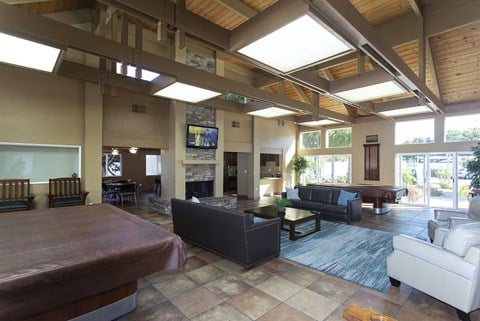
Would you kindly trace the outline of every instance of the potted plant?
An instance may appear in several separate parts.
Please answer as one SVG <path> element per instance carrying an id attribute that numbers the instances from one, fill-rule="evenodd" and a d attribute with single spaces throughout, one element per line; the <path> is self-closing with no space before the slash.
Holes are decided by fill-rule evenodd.
<path id="1" fill-rule="evenodd" d="M 480 195 L 480 143 L 478 143 L 477 146 L 472 147 L 471 149 L 473 153 L 474 158 L 466 163 L 466 168 L 471 175 L 472 179 L 471 180 L 470 186 L 471 188 L 470 192 L 470 196 L 475 196 Z"/>
<path id="2" fill-rule="evenodd" d="M 297 181 L 300 180 L 301 177 L 305 172 L 308 167 L 308 163 L 305 157 L 301 156 L 296 158 L 295 159 L 293 163 L 293 170 L 296 172 L 297 176 Z"/>
<path id="3" fill-rule="evenodd" d="M 273 204 L 277 209 L 277 211 L 281 213 L 285 212 L 285 207 L 290 206 L 291 204 L 291 202 L 287 199 L 282 197 L 278 197 L 274 199 Z"/>

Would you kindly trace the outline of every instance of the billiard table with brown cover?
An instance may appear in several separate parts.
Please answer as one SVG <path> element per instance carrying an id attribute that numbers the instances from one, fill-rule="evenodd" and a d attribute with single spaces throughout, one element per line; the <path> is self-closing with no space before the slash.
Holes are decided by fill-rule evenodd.
<path id="1" fill-rule="evenodd" d="M 136 292 L 136 281 L 140 278 L 156 271 L 183 267 L 186 259 L 185 244 L 178 236 L 141 219 L 123 210 L 107 204 L 90 205 L 45 209 L 21 212 L 0 213 L 0 321 L 33 320 L 66 320 L 96 309 Z"/>

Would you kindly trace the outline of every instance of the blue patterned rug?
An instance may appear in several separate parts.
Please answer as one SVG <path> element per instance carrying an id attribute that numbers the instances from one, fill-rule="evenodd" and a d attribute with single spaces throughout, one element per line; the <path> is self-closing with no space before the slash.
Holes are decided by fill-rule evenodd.
<path id="1" fill-rule="evenodd" d="M 386 293 L 390 290 L 390 284 L 386 269 L 386 258 L 392 251 L 392 234 L 385 232 L 354 226 L 326 221 L 321 221 L 321 230 L 310 235 L 291 242 L 287 231 L 281 231 L 281 257 L 310 267 L 335 276 Z M 313 228 L 313 222 L 307 222 L 299 230 Z"/>

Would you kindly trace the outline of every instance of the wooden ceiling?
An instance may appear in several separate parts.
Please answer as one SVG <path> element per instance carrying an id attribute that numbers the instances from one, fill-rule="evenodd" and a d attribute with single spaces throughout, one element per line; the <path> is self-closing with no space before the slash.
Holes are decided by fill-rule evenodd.
<path id="1" fill-rule="evenodd" d="M 426 85 L 446 105 L 476 101 L 480 102 L 480 17 L 477 22 L 453 27 L 427 38 L 426 71 Z M 233 30 L 254 15 L 264 10 L 278 1 L 271 0 L 185 0 L 185 9 L 227 30 Z M 351 4 L 355 7 L 369 24 L 378 30 L 415 12 L 416 5 L 423 7 L 424 11 L 447 2 L 438 0 L 350 0 Z M 45 1 L 1 0 L 8 4 L 14 5 L 39 15 L 89 8 L 95 9 L 96 6 L 109 4 L 109 0 L 65 0 Z M 329 65 L 324 63 L 321 67 L 310 69 L 321 77 L 330 81 L 353 76 L 361 72 L 355 56 L 350 59 L 333 62 Z M 297 85 L 288 80 L 283 80 L 279 83 L 280 78 L 272 76 L 272 82 L 260 88 L 301 102 L 312 103 L 312 90 Z M 418 41 L 412 40 L 402 43 L 388 37 L 385 42 L 394 43 L 393 49 L 413 72 L 418 75 L 419 65 Z M 341 102 L 321 94 L 319 104 L 321 109 L 329 110 L 340 114 L 361 117 L 354 108 L 347 107 Z M 253 74 L 266 75 L 260 68 L 231 55 L 225 54 L 226 65 L 234 65 Z M 366 71 L 380 67 L 373 61 L 366 58 L 362 69 Z M 150 24 L 151 28 L 156 29 L 155 24 Z"/>

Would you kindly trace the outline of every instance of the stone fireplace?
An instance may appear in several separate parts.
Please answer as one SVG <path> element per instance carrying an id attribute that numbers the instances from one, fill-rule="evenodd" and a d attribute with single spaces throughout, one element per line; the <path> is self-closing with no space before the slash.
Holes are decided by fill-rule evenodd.
<path id="1" fill-rule="evenodd" d="M 194 196 L 198 198 L 201 198 L 213 196 L 214 182 L 213 180 L 209 180 L 207 181 L 202 181 L 186 182 L 185 190 L 186 192 L 186 200 L 191 199 L 193 195 Z"/>

